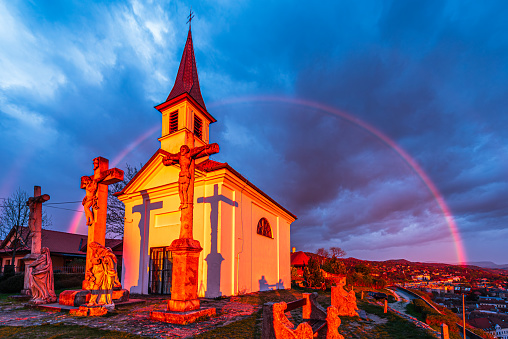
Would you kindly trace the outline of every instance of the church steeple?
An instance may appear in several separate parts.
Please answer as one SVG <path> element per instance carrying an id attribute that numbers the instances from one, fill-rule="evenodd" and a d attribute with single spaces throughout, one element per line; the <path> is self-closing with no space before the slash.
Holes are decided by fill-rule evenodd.
<path id="1" fill-rule="evenodd" d="M 166 101 L 154 107 L 162 113 L 162 134 L 160 140 L 162 149 L 172 153 L 178 153 L 181 145 L 187 145 L 191 148 L 205 145 L 209 143 L 209 124 L 217 121 L 207 111 L 200 89 L 193 46 L 190 22 L 193 18 L 192 13 L 189 16 L 189 29 L 186 43 L 183 52 L 182 57 L 174 85 Z"/>
<path id="2" fill-rule="evenodd" d="M 189 29 L 187 39 L 177 75 L 174 85 L 166 101 L 168 101 L 184 93 L 188 93 L 205 111 L 207 109 L 201 94 L 198 77 L 192 39 L 191 28 L 189 24 Z"/>

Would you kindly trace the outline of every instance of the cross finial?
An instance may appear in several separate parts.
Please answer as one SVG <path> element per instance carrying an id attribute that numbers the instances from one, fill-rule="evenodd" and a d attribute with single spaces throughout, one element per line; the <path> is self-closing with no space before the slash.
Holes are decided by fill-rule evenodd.
<path id="1" fill-rule="evenodd" d="M 187 23 L 189 24 L 189 30 L 191 26 L 191 22 L 194 17 L 192 10 L 191 8 L 190 10 L 190 14 L 189 14 Z"/>

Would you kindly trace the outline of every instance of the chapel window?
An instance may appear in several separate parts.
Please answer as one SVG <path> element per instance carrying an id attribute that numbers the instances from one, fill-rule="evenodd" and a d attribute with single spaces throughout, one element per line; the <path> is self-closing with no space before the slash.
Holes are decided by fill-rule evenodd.
<path id="1" fill-rule="evenodd" d="M 202 126 L 203 124 L 202 119 L 195 115 L 194 118 L 194 134 L 200 139 L 202 139 Z"/>
<path id="2" fill-rule="evenodd" d="M 178 129 L 178 111 L 173 111 L 175 112 L 170 113 L 170 119 L 169 124 L 170 128 L 169 129 L 169 133 L 172 133 L 177 131 Z"/>
<path id="3" fill-rule="evenodd" d="M 265 218 L 261 218 L 258 223 L 257 228 L 257 234 L 271 238 L 273 238 L 272 235 L 272 233 L 270 225 L 267 219 Z"/>

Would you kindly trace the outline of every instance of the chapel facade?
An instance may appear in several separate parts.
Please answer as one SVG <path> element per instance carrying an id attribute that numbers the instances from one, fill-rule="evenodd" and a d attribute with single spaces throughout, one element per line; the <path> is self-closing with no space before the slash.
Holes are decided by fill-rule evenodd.
<path id="1" fill-rule="evenodd" d="M 198 296 L 211 298 L 271 289 L 290 288 L 290 226 L 296 217 L 227 164 L 212 160 L 207 157 L 196 160 L 195 173 L 193 238 L 199 241 L 203 249 L 199 255 L 198 284 Z M 176 155 L 183 144 L 192 148 L 209 144 L 209 125 L 217 121 L 207 110 L 200 90 L 190 27 L 175 83 L 166 101 L 155 107 L 162 115 L 162 134 L 159 139 L 161 146 L 136 175 L 117 196 L 125 204 L 122 285 L 132 293 L 146 294 L 150 293 L 171 294 L 172 256 L 169 246 L 180 234 L 179 164 L 164 167 L 162 159 L 171 153 Z"/>

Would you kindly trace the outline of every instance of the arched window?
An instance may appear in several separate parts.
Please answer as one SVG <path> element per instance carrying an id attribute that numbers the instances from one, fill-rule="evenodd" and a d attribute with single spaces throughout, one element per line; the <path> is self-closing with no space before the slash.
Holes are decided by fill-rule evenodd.
<path id="1" fill-rule="evenodd" d="M 261 218 L 258 223 L 257 228 L 257 234 L 271 238 L 273 238 L 272 235 L 272 233 L 270 225 L 267 219 L 265 218 Z"/>

